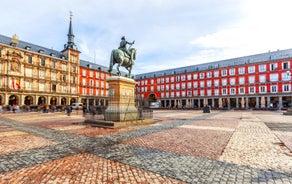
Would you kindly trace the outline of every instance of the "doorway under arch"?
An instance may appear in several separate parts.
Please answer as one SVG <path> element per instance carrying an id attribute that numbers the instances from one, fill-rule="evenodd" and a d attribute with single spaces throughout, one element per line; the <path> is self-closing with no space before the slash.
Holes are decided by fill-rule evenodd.
<path id="1" fill-rule="evenodd" d="M 76 103 L 76 99 L 75 98 L 71 98 L 70 103 L 71 106 L 73 103 Z"/>
<path id="2" fill-rule="evenodd" d="M 66 99 L 67 98 L 63 97 L 61 99 L 61 105 L 66 105 Z"/>
<path id="3" fill-rule="evenodd" d="M 31 96 L 25 96 L 24 104 L 27 105 L 33 105 L 33 97 Z"/>
<path id="4" fill-rule="evenodd" d="M 145 103 L 149 103 L 144 105 L 149 106 L 152 104 L 150 103 L 157 102 L 157 98 L 155 94 L 153 94 L 153 93 L 149 95 L 148 98 L 147 102 Z"/>
<path id="5" fill-rule="evenodd" d="M 50 105 L 57 105 L 57 99 L 54 95 L 53 97 L 51 97 L 50 101 Z"/>
<path id="6" fill-rule="evenodd" d="M 18 96 L 14 95 L 11 95 L 9 98 L 9 105 L 18 105 L 19 101 L 19 100 Z"/>
<path id="7" fill-rule="evenodd" d="M 38 99 L 38 105 L 45 105 L 46 103 L 46 98 L 44 96 L 40 96 Z"/>

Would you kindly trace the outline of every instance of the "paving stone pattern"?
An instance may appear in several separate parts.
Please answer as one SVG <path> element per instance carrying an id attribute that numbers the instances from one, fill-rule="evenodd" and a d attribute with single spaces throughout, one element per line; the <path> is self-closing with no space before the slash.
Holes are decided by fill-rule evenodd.
<path id="1" fill-rule="evenodd" d="M 49 141 L 47 146 L 4 154 L 0 154 L 0 183 L 49 183 L 53 181 L 56 183 L 120 183 L 292 183 L 292 175 L 290 174 L 255 168 L 189 155 L 177 153 L 166 150 L 160 150 L 137 144 L 128 144 L 129 141 L 162 132 L 169 131 L 176 129 L 184 129 L 179 127 L 184 126 L 210 118 L 217 113 L 213 113 L 199 116 L 188 119 L 184 119 L 169 123 L 146 127 L 126 132 L 109 135 L 104 135 L 96 138 L 73 134 L 63 131 L 45 128 L 22 123 L 5 118 L 0 118 L 0 126 L 29 134 Z M 41 178 L 31 178 L 34 174 Z M 222 131 L 231 132 L 228 129 Z M 37 175 L 40 171 L 43 175 Z M 65 175 L 69 172 L 73 172 L 69 175 Z M 98 166 L 99 162 L 104 165 Z M 67 159 L 73 161 L 68 163 Z M 21 175 L 25 172 L 25 176 Z"/>

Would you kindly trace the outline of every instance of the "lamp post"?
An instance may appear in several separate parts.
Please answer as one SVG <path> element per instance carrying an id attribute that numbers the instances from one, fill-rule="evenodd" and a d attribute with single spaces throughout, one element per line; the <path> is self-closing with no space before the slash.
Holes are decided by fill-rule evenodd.
<path id="1" fill-rule="evenodd" d="M 288 76 L 292 76 L 292 73 L 288 70 L 286 73 Z M 292 101 L 291 99 L 291 103 L 292 105 Z"/>

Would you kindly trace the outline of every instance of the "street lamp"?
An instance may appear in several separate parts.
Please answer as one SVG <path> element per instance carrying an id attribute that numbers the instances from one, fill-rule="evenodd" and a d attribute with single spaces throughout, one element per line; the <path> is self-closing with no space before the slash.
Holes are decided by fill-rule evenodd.
<path id="1" fill-rule="evenodd" d="M 286 72 L 288 76 L 292 76 L 292 74 L 289 70 Z M 291 106 L 292 104 L 292 98 L 291 100 Z M 292 110 L 287 110 L 290 111 Z M 290 109 L 290 108 L 289 107 L 289 109 Z M 288 111 L 288 113 L 289 113 L 289 112 Z"/>

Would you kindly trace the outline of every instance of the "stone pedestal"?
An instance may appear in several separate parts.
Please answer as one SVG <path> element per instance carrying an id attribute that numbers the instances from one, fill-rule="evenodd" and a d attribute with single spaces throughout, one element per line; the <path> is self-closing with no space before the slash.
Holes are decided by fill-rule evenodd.
<path id="1" fill-rule="evenodd" d="M 105 121 L 121 122 L 137 120 L 138 118 L 138 111 L 136 107 L 135 106 L 135 98 L 134 100 L 135 94 L 135 87 L 136 83 L 135 80 L 129 78 L 118 76 L 111 76 L 107 78 L 107 81 L 109 85 L 109 103 L 107 108 L 105 111 Z"/>

